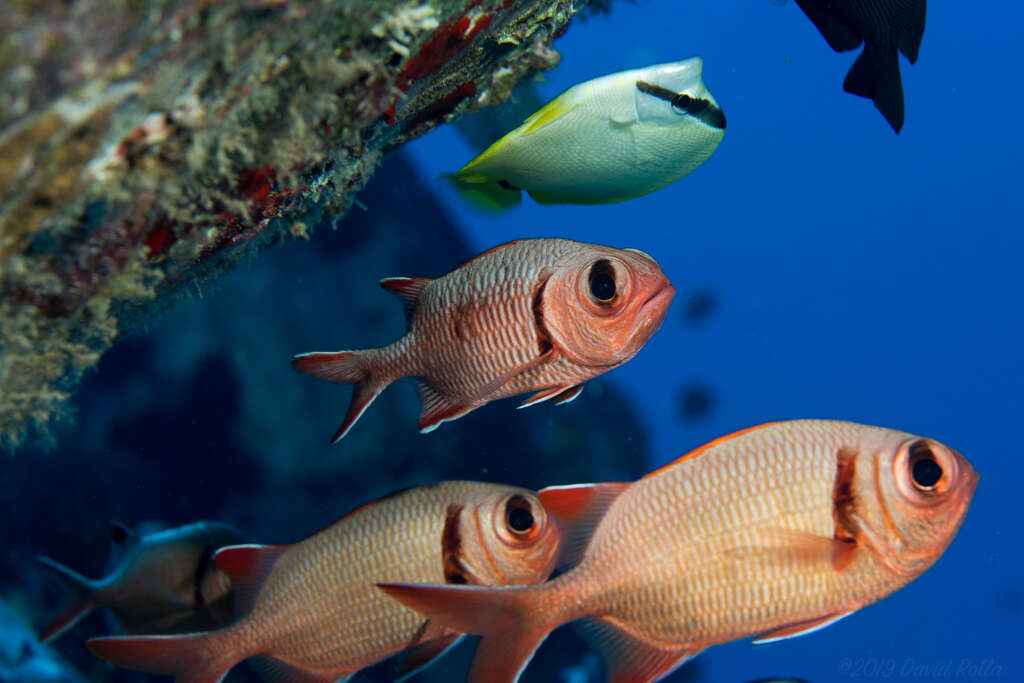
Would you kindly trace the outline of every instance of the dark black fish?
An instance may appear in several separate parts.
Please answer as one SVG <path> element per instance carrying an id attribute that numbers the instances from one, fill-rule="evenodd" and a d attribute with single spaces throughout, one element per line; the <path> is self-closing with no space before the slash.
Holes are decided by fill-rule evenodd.
<path id="1" fill-rule="evenodd" d="M 844 82 L 844 91 L 871 99 L 896 132 L 900 131 L 904 120 L 904 104 L 897 49 L 912 63 L 916 62 L 925 26 L 926 0 L 795 0 L 799 6 L 815 25 L 832 48 L 839 52 L 854 49 L 864 43 L 864 49 L 849 71 Z"/>

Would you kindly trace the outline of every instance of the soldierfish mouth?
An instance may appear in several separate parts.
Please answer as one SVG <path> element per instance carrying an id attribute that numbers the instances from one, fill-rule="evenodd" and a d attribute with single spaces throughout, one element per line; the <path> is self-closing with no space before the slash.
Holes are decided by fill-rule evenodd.
<path id="1" fill-rule="evenodd" d="M 675 288 L 670 284 L 666 284 L 654 292 L 641 306 L 641 311 L 646 311 L 651 307 L 663 306 L 666 310 L 675 293 Z"/>

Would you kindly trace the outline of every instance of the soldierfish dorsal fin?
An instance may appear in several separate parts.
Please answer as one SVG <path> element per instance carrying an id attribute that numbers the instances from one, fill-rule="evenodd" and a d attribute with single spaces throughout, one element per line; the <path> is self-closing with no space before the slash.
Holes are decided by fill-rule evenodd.
<path id="1" fill-rule="evenodd" d="M 558 563 L 560 567 L 566 567 L 577 563 L 582 556 L 594 530 L 611 504 L 630 484 L 626 482 L 607 482 L 603 483 L 547 487 L 537 494 L 545 508 L 556 517 L 563 531 L 563 539 Z"/>
<path id="2" fill-rule="evenodd" d="M 423 288 L 433 280 L 429 278 L 392 277 L 380 280 L 380 288 L 394 293 L 403 300 L 405 314 L 407 322 L 411 322 L 419 301 Z"/>
<path id="3" fill-rule="evenodd" d="M 588 641 L 604 655 L 608 671 L 608 680 L 613 683 L 646 682 L 658 680 L 666 676 L 700 652 L 703 648 L 692 646 L 665 647 L 650 643 L 633 636 L 618 628 L 611 621 L 603 619 L 585 619 L 580 622 L 580 630 Z"/>
<path id="4" fill-rule="evenodd" d="M 213 556 L 214 565 L 230 577 L 233 592 L 238 612 L 243 613 L 250 609 L 264 581 L 279 558 L 291 546 L 285 545 L 262 545 L 249 544 L 224 547 L 219 550 Z"/>
<path id="5" fill-rule="evenodd" d="M 40 642 L 47 642 L 56 638 L 72 627 L 90 611 L 98 606 L 95 601 L 98 583 L 85 577 L 66 566 L 45 556 L 37 556 L 37 562 L 55 574 L 75 595 L 71 603 L 55 617 L 51 621 L 42 631 L 38 638 Z"/>

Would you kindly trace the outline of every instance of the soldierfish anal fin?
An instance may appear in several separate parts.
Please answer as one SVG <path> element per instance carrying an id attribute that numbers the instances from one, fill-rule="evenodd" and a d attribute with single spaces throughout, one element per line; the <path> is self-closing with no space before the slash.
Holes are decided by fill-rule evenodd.
<path id="1" fill-rule="evenodd" d="M 176 683 L 218 683 L 241 656 L 218 642 L 218 632 L 209 632 L 169 636 L 120 637 L 95 638 L 86 642 L 87 647 L 99 658 L 121 667 L 154 674 L 176 675 Z"/>
<path id="2" fill-rule="evenodd" d="M 818 618 L 789 625 L 771 632 L 764 634 L 751 642 L 755 645 L 762 645 L 809 634 L 822 629 L 851 614 L 857 610 L 852 610 L 831 614 Z"/>
<path id="3" fill-rule="evenodd" d="M 623 628 L 607 618 L 591 618 L 580 621 L 580 630 L 588 641 L 604 655 L 608 670 L 609 683 L 647 683 L 663 678 L 701 651 L 700 646 L 686 645 L 682 646 L 653 643 L 627 633 Z"/>
<path id="4" fill-rule="evenodd" d="M 403 681 L 421 671 L 433 663 L 445 654 L 465 636 L 459 633 L 450 633 L 419 644 L 408 650 L 402 658 L 396 670 L 396 683 Z"/>
<path id="5" fill-rule="evenodd" d="M 419 431 L 424 434 L 431 432 L 437 428 L 441 423 L 457 419 L 481 405 L 476 403 L 467 404 L 455 402 L 441 394 L 424 380 L 417 380 L 417 387 L 421 401 L 421 412 L 418 424 Z"/>
<path id="6" fill-rule="evenodd" d="M 391 597 L 429 618 L 436 623 L 456 631 L 482 635 L 468 679 L 468 683 L 511 683 L 516 680 L 536 649 L 552 629 L 560 624 L 561 615 L 539 609 L 539 597 L 532 586 L 500 587 L 405 584 L 378 584 L 379 588 Z"/>
<path id="7" fill-rule="evenodd" d="M 45 556 L 37 556 L 37 562 L 55 574 L 74 594 L 72 601 L 56 616 L 47 625 L 38 636 L 39 642 L 47 642 L 56 638 L 73 626 L 95 607 L 94 598 L 98 587 L 96 582 L 85 577 L 66 566 Z"/>
<path id="8" fill-rule="evenodd" d="M 522 401 L 518 407 L 520 409 L 532 406 L 550 399 L 556 399 L 555 404 L 567 403 L 576 398 L 582 390 L 583 386 L 581 383 L 577 385 L 563 385 L 542 390 L 533 394 L 526 399 Z"/>
<path id="9" fill-rule="evenodd" d="M 433 280 L 429 278 L 392 277 L 380 280 L 380 288 L 394 293 L 402 299 L 407 322 L 411 322 L 419 301 L 420 296 L 425 286 Z"/>
<path id="10" fill-rule="evenodd" d="M 249 610 L 263 582 L 281 556 L 291 546 L 285 545 L 264 545 L 246 544 L 221 548 L 213 556 L 214 565 L 230 577 L 233 596 L 238 612 L 245 612 Z"/>
<path id="11" fill-rule="evenodd" d="M 546 510 L 556 517 L 564 536 L 559 557 L 559 566 L 563 568 L 576 563 L 581 557 L 596 527 L 613 501 L 631 484 L 627 482 L 607 482 L 601 483 L 546 487 L 537 494 Z"/>
<path id="12" fill-rule="evenodd" d="M 347 681 L 354 673 L 349 671 L 308 669 L 287 663 L 269 656 L 260 656 L 247 660 L 260 675 L 266 683 L 330 683 Z"/>
<path id="13" fill-rule="evenodd" d="M 335 443 L 344 437 L 369 406 L 388 384 L 389 380 L 378 377 L 373 371 L 374 365 L 367 351 L 341 351 L 339 352 L 313 352 L 297 355 L 292 360 L 292 365 L 295 369 L 332 382 L 354 384 L 352 398 L 345 418 L 333 436 L 331 442 Z"/>

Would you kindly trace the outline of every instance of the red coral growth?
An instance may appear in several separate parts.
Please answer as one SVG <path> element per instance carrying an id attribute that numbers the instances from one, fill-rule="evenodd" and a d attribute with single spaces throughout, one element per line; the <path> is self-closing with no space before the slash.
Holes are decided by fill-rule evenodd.
<path id="1" fill-rule="evenodd" d="M 446 23 L 439 27 L 432 38 L 426 43 L 414 57 L 409 58 L 396 78 L 396 86 L 404 91 L 409 90 L 415 82 L 438 71 L 474 39 L 478 34 L 489 26 L 493 18 L 493 13 L 485 13 L 472 18 L 469 12 L 481 4 L 479 0 L 468 7 L 467 14 L 458 19 Z"/>
<path id="2" fill-rule="evenodd" d="M 465 83 L 443 97 L 433 102 L 413 116 L 406 126 L 406 131 L 423 123 L 441 120 L 450 113 L 466 98 L 476 94 L 476 87 L 473 81 Z"/>
<path id="3" fill-rule="evenodd" d="M 236 188 L 239 195 L 253 200 L 257 202 L 264 202 L 267 198 L 276 182 L 276 173 L 274 168 L 269 164 L 260 168 L 244 170 L 240 173 Z"/>
<path id="4" fill-rule="evenodd" d="M 152 259 L 160 255 L 169 247 L 177 241 L 177 237 L 174 230 L 175 223 L 166 216 L 161 216 L 155 221 L 153 226 L 145 237 L 144 244 L 149 248 L 148 258 Z"/>

